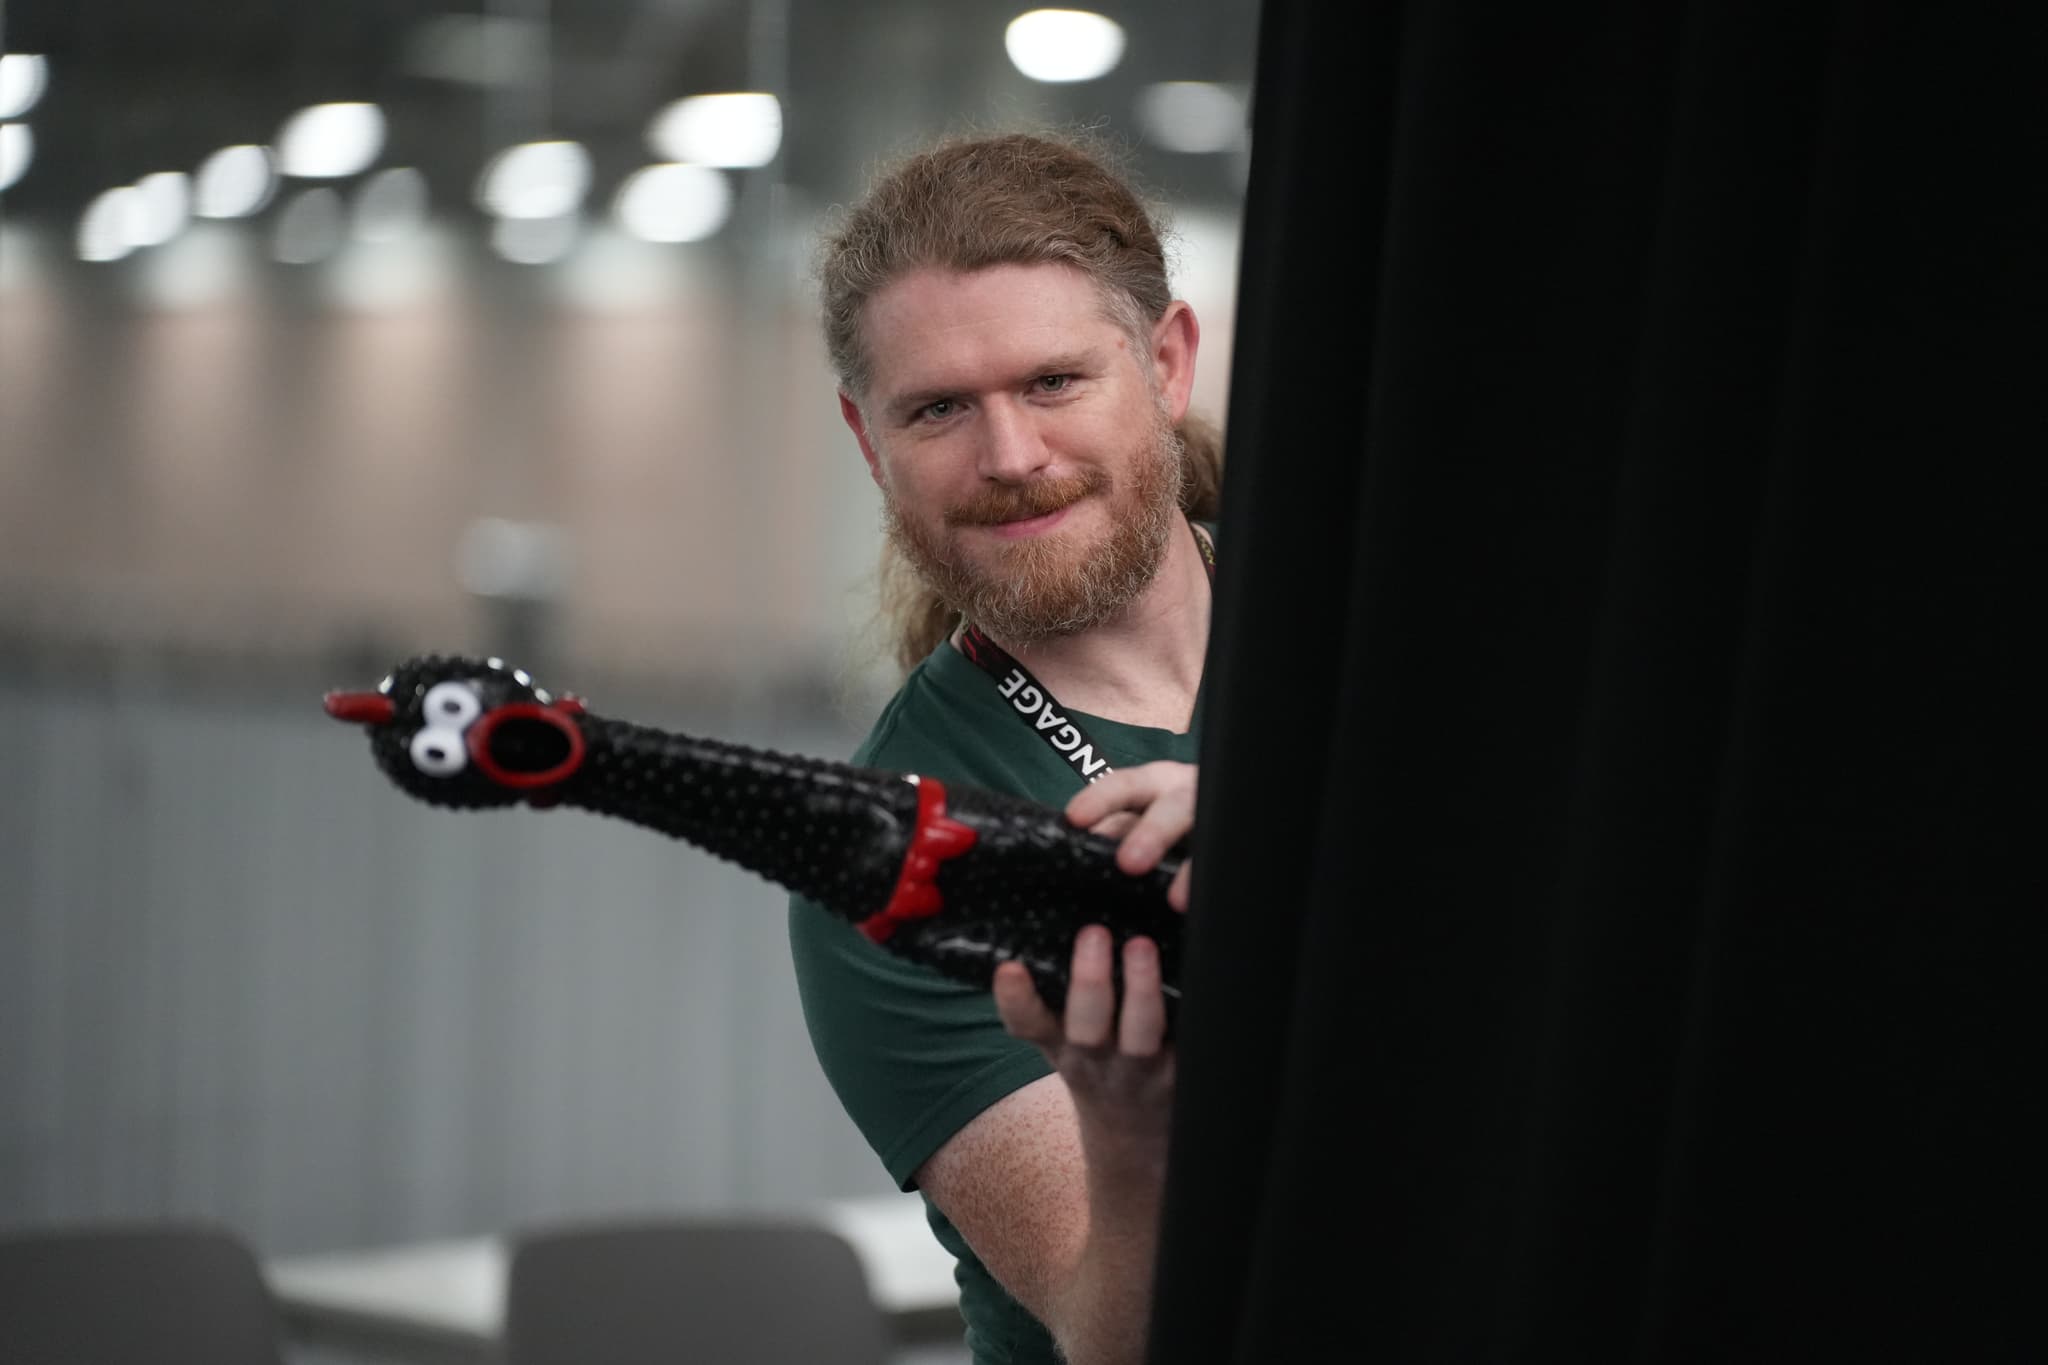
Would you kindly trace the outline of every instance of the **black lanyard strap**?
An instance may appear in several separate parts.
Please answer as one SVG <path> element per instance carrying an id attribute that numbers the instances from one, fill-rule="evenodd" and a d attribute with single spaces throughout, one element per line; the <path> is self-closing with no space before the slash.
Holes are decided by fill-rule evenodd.
<path id="1" fill-rule="evenodd" d="M 998 691 L 1017 715 L 1088 785 L 1114 770 L 1105 751 L 1069 713 L 1064 712 L 1051 692 L 1026 667 L 972 623 L 968 623 L 958 642 L 962 653 L 992 678 Z M 1208 575 L 1213 584 L 1215 556 L 1212 542 L 1201 529 L 1189 523 Z"/>

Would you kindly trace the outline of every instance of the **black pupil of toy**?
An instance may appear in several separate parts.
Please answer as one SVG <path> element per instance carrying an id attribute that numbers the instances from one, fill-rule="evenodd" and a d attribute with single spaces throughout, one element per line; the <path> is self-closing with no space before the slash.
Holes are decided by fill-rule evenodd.
<path id="1" fill-rule="evenodd" d="M 436 762 L 445 761 L 447 754 L 445 749 L 440 746 L 436 745 L 428 747 L 426 751 L 429 758 Z"/>
<path id="2" fill-rule="evenodd" d="M 570 756 L 569 738 L 558 728 L 546 722 L 528 719 L 514 719 L 499 724 L 491 733 L 490 750 L 494 761 L 505 770 L 516 772 L 544 772 L 559 766 Z"/>

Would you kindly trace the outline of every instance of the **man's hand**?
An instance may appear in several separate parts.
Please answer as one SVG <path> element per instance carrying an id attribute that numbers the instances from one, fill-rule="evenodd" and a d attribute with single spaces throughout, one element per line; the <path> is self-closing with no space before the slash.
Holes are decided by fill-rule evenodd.
<path id="1" fill-rule="evenodd" d="M 1123 947 L 1124 1000 L 1119 1011 L 1112 969 L 1113 942 L 1109 930 L 1091 924 L 1076 937 L 1064 1018 L 1057 1017 L 1039 998 L 1028 971 L 1020 963 L 1003 963 L 995 973 L 994 992 L 999 1015 L 1010 1034 L 1039 1046 L 1071 1092 L 1092 1168 L 1097 1155 L 1114 1159 L 1136 1153 L 1145 1165 L 1163 1153 L 1173 1086 L 1173 1054 L 1165 1045 L 1165 1014 L 1158 949 L 1150 939 L 1132 938 Z"/>
<path id="2" fill-rule="evenodd" d="M 1144 1357 L 1174 1089 L 1175 1053 L 1167 1041 L 1159 951 L 1151 940 L 1137 937 L 1122 945 L 1123 995 L 1117 1000 L 1112 934 L 1097 924 L 1084 928 L 1075 940 L 1064 1013 L 1056 1016 L 1039 998 L 1028 969 L 1013 961 L 997 967 L 992 992 L 1005 1029 L 1040 1048 L 1056 1073 L 991 1105 L 919 1169 L 918 1182 L 968 1239 L 1000 1282 L 1051 1329 L 1065 1358 L 1077 1365 L 1138 1365 Z M 1070 822 L 1120 839 L 1117 864 L 1132 875 L 1147 872 L 1193 827 L 1196 768 L 1163 762 L 1117 771 L 1088 787 L 1066 807 Z M 1175 908 L 1186 910 L 1190 874 L 1184 866 L 1169 892 Z"/>
<path id="3" fill-rule="evenodd" d="M 1078 1365 L 1136 1365 L 1144 1356 L 1174 1088 L 1175 1052 L 1165 1041 L 1165 1013 L 1157 945 L 1136 937 L 1122 946 L 1123 996 L 1120 1008 L 1112 970 L 1113 936 L 1101 925 L 1090 925 L 1076 937 L 1064 1017 L 1057 1016 L 1040 1000 L 1028 971 L 1015 961 L 1002 964 L 995 975 L 993 996 L 1008 1032 L 1037 1045 L 1052 1063 L 1067 1093 L 1083 1159 L 1085 1209 L 1083 1238 L 1076 1257 L 1051 1274 L 1041 1301 L 1033 1306 L 1054 1333 L 1064 1357 Z"/>
<path id="4" fill-rule="evenodd" d="M 1086 787 L 1067 804 L 1065 812 L 1070 823 L 1110 837 L 1121 837 L 1116 862 L 1123 871 L 1139 876 L 1156 866 L 1163 856 L 1192 829 L 1196 808 L 1197 766 L 1169 761 L 1160 761 L 1112 772 Z M 1168 899 L 1176 910 L 1187 911 L 1193 859 L 1183 864 L 1171 883 Z"/>

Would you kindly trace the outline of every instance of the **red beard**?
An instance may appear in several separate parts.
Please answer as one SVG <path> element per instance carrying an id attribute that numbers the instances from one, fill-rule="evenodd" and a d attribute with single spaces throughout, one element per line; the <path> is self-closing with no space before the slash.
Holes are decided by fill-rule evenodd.
<path id="1" fill-rule="evenodd" d="M 1157 574 L 1170 536 L 1179 524 L 1184 448 L 1162 412 L 1146 438 L 1146 448 L 1129 461 L 1130 478 L 1120 492 L 1102 466 L 1076 476 L 989 487 L 969 502 L 946 510 L 943 530 L 906 517 L 893 495 L 884 495 L 885 528 L 893 543 L 934 593 L 997 640 L 1014 644 L 1079 633 L 1111 618 L 1138 598 Z M 1112 498 L 1107 533 L 1095 544 L 1079 544 L 1063 528 L 981 552 L 985 565 L 972 564 L 956 551 L 961 529 L 1041 516 L 1092 495 Z"/>

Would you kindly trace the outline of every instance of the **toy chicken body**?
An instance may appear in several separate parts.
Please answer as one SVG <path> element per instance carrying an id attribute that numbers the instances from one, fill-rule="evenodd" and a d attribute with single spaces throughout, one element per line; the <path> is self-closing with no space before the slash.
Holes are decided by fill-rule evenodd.
<path id="1" fill-rule="evenodd" d="M 400 664 L 375 692 L 334 692 L 325 699 L 330 715 L 365 726 L 378 767 L 400 788 L 431 805 L 474 809 L 522 804 L 579 807 L 665 833 L 747 868 L 846 919 L 882 948 L 971 984 L 986 986 L 1003 960 L 1023 963 L 1049 1006 L 1063 1005 L 1072 940 L 1085 924 L 1105 924 L 1118 942 L 1141 935 L 1158 943 L 1170 1014 L 1178 996 L 1180 919 L 1165 895 L 1182 858 L 1173 855 L 1147 875 L 1130 876 L 1114 865 L 1115 841 L 1071 826 L 1060 811 L 1039 803 L 913 774 L 881 771 L 678 734 L 592 714 L 576 697 L 551 695 L 499 661 L 430 656 Z"/>

